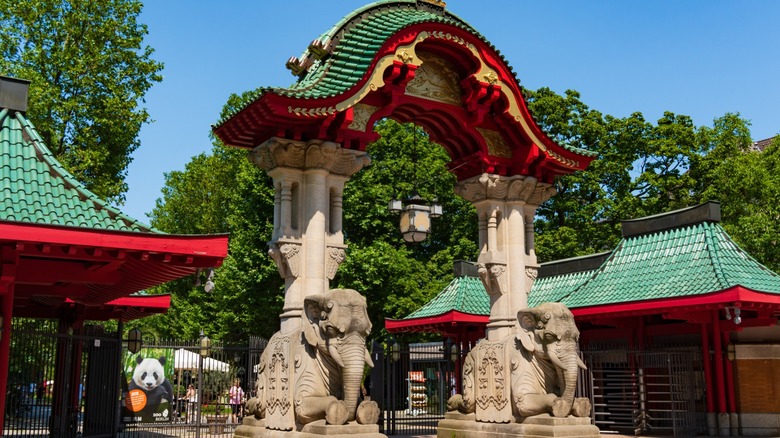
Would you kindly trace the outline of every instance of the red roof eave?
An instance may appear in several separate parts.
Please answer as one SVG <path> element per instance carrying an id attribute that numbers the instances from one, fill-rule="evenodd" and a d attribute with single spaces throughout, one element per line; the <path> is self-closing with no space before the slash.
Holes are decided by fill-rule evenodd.
<path id="1" fill-rule="evenodd" d="M 663 314 L 672 311 L 717 309 L 727 305 L 738 303 L 744 308 L 750 308 L 751 304 L 772 305 L 780 308 L 780 295 L 766 293 L 755 291 L 739 286 L 735 286 L 724 290 L 703 295 L 631 302 L 610 304 L 588 307 L 570 309 L 578 321 L 585 321 L 607 317 L 618 317 L 657 314 Z"/>
<path id="2" fill-rule="evenodd" d="M 128 250 L 133 251 L 181 254 L 222 258 L 227 257 L 228 239 L 228 234 L 202 235 L 180 235 L 158 234 L 124 231 L 94 229 L 38 224 L 31 224 L 0 220 L 0 241 L 10 241 L 93 247 Z"/>
<path id="3" fill-rule="evenodd" d="M 385 327 L 388 332 L 393 333 L 409 331 L 419 331 L 419 327 L 446 326 L 450 327 L 457 324 L 480 324 L 484 325 L 488 323 L 489 315 L 479 315 L 466 313 L 454 310 L 452 310 L 443 314 L 434 316 L 398 320 L 390 319 L 385 319 Z"/>

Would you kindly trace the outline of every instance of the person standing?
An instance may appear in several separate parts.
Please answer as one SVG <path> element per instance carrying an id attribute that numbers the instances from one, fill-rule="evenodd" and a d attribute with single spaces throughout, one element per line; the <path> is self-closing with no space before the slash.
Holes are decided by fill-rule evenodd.
<path id="1" fill-rule="evenodd" d="M 234 424 L 238 422 L 238 418 L 241 413 L 241 407 L 243 400 L 244 396 L 244 392 L 240 385 L 240 380 L 235 378 L 233 385 L 229 391 L 229 402 L 231 409 L 230 421 Z"/>
<path id="2" fill-rule="evenodd" d="M 188 387 L 187 393 L 185 395 L 185 399 L 187 403 L 186 414 L 186 422 L 188 423 L 192 421 L 196 412 L 195 408 L 197 401 L 197 392 L 193 384 L 191 382 Z"/>

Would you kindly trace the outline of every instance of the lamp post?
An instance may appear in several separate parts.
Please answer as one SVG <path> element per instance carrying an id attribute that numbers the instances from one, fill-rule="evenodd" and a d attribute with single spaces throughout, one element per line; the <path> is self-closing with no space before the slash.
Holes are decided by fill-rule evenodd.
<path id="1" fill-rule="evenodd" d="M 142 347 L 142 332 L 138 328 L 134 328 L 128 331 L 127 340 L 127 348 L 130 353 L 134 354 L 139 352 Z"/>
<path id="2" fill-rule="evenodd" d="M 201 410 L 203 397 L 202 392 L 203 362 L 206 357 L 208 357 L 210 351 L 211 343 L 210 339 L 204 335 L 203 331 L 201 330 L 199 338 L 199 355 L 198 378 L 197 413 L 196 438 L 200 438 L 201 424 Z"/>
<path id="3" fill-rule="evenodd" d="M 400 230 L 405 241 L 411 243 L 419 243 L 426 239 L 431 230 L 431 218 L 435 218 L 441 216 L 442 212 L 442 206 L 435 201 L 429 205 L 416 193 L 405 200 L 393 199 L 388 203 L 388 211 L 396 213 L 400 213 Z"/>

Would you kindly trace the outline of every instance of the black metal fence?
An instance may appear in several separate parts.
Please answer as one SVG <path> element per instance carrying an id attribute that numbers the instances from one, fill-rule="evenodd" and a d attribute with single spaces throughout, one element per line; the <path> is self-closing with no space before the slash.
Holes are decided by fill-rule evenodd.
<path id="1" fill-rule="evenodd" d="M 374 345 L 374 362 L 377 368 L 372 376 L 372 383 L 379 375 L 381 385 L 373 384 L 372 396 L 377 400 L 382 410 L 380 429 L 387 435 L 416 435 L 435 434 L 439 420 L 443 419 L 446 412 L 448 398 L 454 394 L 458 379 L 457 372 L 457 365 L 463 352 L 450 348 L 450 345 L 442 342 L 405 345 L 393 344 L 382 347 Z"/>
<path id="2" fill-rule="evenodd" d="M 589 371 L 587 381 L 583 382 L 587 388 L 593 404 L 594 423 L 604 432 L 640 435 L 693 436 L 707 431 L 704 420 L 704 388 L 700 354 L 695 348 L 684 351 L 634 351 L 627 349 L 614 350 L 586 351 L 584 355 Z"/>
<path id="3" fill-rule="evenodd" d="M 57 437 L 92 436 L 172 436 L 189 437 L 231 435 L 243 417 L 243 403 L 235 406 L 229 402 L 229 389 L 237 379 L 244 394 L 242 402 L 254 395 L 256 368 L 266 341 L 257 337 L 241 343 L 212 342 L 204 357 L 200 356 L 201 346 L 199 341 L 161 340 L 146 343 L 138 354 L 128 353 L 126 344 L 116 331 L 107 331 L 101 324 L 88 324 L 75 332 L 55 320 L 43 319 L 15 318 L 12 323 L 11 347 L 6 402 L 4 436 L 53 436 Z M 131 403 L 130 382 L 138 357 L 169 360 L 167 380 L 174 395 L 159 412 L 147 418 L 125 407 Z M 197 396 L 186 398 L 189 384 L 197 388 Z"/>

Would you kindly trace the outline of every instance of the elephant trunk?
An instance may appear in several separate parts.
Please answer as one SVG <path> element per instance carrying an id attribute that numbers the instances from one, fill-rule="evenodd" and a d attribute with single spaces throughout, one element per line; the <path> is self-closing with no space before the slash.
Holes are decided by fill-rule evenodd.
<path id="1" fill-rule="evenodd" d="M 340 356 L 343 363 L 342 376 L 344 401 L 349 416 L 347 421 L 354 421 L 357 407 L 357 403 L 360 395 L 365 362 L 365 347 L 363 339 L 355 336 L 354 338 L 340 346 Z"/>
<path id="2" fill-rule="evenodd" d="M 550 359 L 562 370 L 564 388 L 560 398 L 562 403 L 554 407 L 554 416 L 559 417 L 563 417 L 568 416 L 571 411 L 574 399 L 577 382 L 579 365 L 578 362 L 578 355 L 576 349 L 572 352 L 568 352 L 561 358 L 554 352 L 549 352 Z"/>

